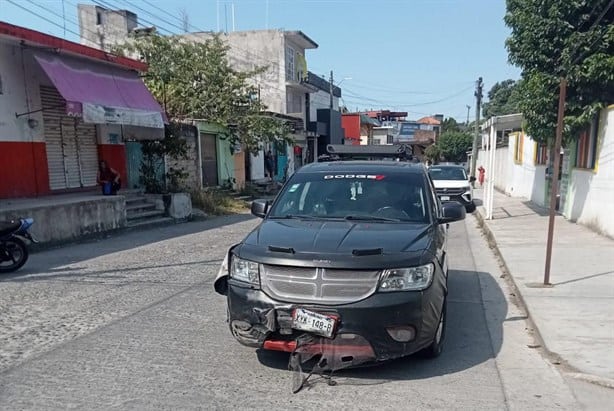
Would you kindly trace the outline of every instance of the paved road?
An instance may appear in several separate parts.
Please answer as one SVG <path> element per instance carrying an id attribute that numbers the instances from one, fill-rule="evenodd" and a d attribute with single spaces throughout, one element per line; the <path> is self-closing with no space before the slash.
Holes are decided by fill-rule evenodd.
<path id="1" fill-rule="evenodd" d="M 200 222 L 129 233 L 99 241 L 38 253 L 19 274 L 0 278 L 0 409 L 268 409 L 520 409 L 607 409 L 614 392 L 564 377 L 557 368 L 542 357 L 536 348 L 522 310 L 518 308 L 490 250 L 477 230 L 473 217 L 452 226 L 449 320 L 445 353 L 437 360 L 409 358 L 378 367 L 339 373 L 334 388 L 320 381 L 297 394 L 291 394 L 291 379 L 285 355 L 258 354 L 233 341 L 225 324 L 225 300 L 212 291 L 212 282 L 227 247 L 244 236 L 257 222 L 244 214 L 206 222 Z"/>

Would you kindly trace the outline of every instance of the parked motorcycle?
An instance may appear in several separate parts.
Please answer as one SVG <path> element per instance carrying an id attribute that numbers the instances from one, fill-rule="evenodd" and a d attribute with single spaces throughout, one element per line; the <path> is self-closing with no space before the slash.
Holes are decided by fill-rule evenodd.
<path id="1" fill-rule="evenodd" d="M 0 222 L 0 273 L 4 273 L 13 272 L 21 268 L 26 262 L 29 255 L 27 247 L 24 238 L 34 243 L 39 242 L 28 232 L 34 221 L 31 217 L 17 220 Z"/>

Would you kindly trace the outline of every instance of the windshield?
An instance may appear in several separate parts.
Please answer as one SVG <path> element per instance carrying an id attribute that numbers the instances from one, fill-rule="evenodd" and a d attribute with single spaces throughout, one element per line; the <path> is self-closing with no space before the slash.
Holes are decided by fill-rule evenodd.
<path id="1" fill-rule="evenodd" d="M 431 167 L 429 170 L 429 174 L 433 180 L 469 180 L 464 169 L 459 167 Z"/>
<path id="2" fill-rule="evenodd" d="M 398 221 L 418 222 L 422 223 L 429 222 L 427 196 L 424 180 L 420 174 L 363 175 L 347 174 L 300 173 L 294 176 L 279 195 L 279 198 L 269 214 L 269 218 L 345 218 L 349 220 Z"/>

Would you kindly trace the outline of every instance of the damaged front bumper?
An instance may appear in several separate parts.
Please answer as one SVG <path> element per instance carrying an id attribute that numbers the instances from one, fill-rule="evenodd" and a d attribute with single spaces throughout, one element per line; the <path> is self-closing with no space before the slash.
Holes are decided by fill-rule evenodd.
<path id="1" fill-rule="evenodd" d="M 243 345 L 271 350 L 295 352 L 305 337 L 305 333 L 292 329 L 292 310 L 299 307 L 338 318 L 337 328 L 332 338 L 307 335 L 311 349 L 334 351 L 339 362 L 343 357 L 356 364 L 367 362 L 388 360 L 412 354 L 428 346 L 434 338 L 442 309 L 446 292 L 442 284 L 436 282 L 424 291 L 408 292 L 376 293 L 365 299 L 354 303 L 332 306 L 321 306 L 313 304 L 290 304 L 274 300 L 261 290 L 247 287 L 230 279 L 228 283 L 227 293 L 229 325 L 233 336 Z M 411 339 L 406 337 L 399 341 L 393 338 L 389 330 L 400 329 L 410 330 Z"/>

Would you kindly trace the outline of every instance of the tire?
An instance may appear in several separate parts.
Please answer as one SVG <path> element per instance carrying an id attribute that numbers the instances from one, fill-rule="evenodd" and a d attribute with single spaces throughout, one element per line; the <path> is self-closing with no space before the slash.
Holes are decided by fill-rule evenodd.
<path id="1" fill-rule="evenodd" d="M 466 206 L 466 211 L 467 213 L 471 213 L 475 212 L 476 208 L 475 202 L 470 204 Z"/>
<path id="2" fill-rule="evenodd" d="M 431 359 L 436 358 L 440 356 L 443 350 L 443 346 L 445 338 L 445 333 L 447 317 L 447 297 L 445 298 L 443 306 L 439 324 L 433 340 L 430 345 L 421 351 L 420 353 L 422 357 Z"/>
<path id="3" fill-rule="evenodd" d="M 0 262 L 0 273 L 6 273 L 13 272 L 18 270 L 25 264 L 28 259 L 29 254 L 26 246 L 24 242 L 20 239 L 16 237 L 13 237 L 7 240 L 2 241 L 2 250 L 8 252 L 12 252 L 11 250 L 19 249 L 20 255 L 20 259 L 11 265 L 3 265 L 3 262 Z"/>

